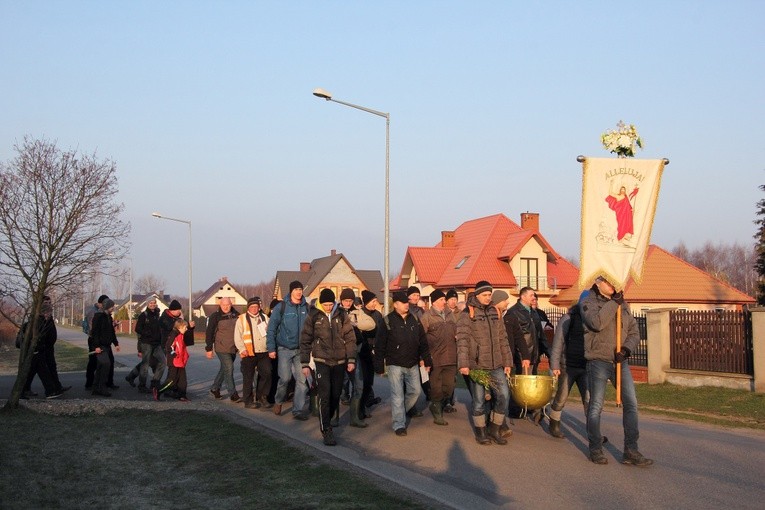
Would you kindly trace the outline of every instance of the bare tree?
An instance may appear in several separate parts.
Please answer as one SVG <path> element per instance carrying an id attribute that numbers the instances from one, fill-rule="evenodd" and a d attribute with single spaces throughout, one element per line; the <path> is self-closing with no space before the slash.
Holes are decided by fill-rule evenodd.
<path id="1" fill-rule="evenodd" d="M 693 265 L 745 293 L 752 296 L 756 293 L 757 276 L 754 264 L 756 257 L 756 251 L 755 246 L 746 246 L 736 243 L 729 245 L 721 243 L 716 245 L 709 241 L 699 248 L 690 250 L 681 242 L 671 250 L 674 255 L 685 260 Z"/>
<path id="2" fill-rule="evenodd" d="M 62 295 L 80 290 L 83 285 L 83 275 L 96 272 L 92 269 L 100 262 L 108 263 L 122 258 L 126 248 L 125 243 L 130 227 L 119 218 L 124 206 L 116 201 L 118 190 L 115 162 L 73 150 L 63 151 L 53 142 L 25 137 L 23 143 L 15 145 L 16 157 L 7 163 L 0 163 L 0 294 L 3 298 L 2 303 L 17 304 L 25 310 L 29 323 L 20 352 L 18 376 L 5 408 L 17 408 L 22 388 L 28 374 L 37 341 L 37 323 L 43 298 L 48 293 Z M 0 309 L 0 313 L 13 321 L 13 316 Z"/>
<path id="3" fill-rule="evenodd" d="M 164 291 L 167 284 L 165 279 L 152 273 L 140 276 L 134 283 L 134 291 L 139 294 L 148 294 L 154 292 L 160 293 Z"/>
<path id="4" fill-rule="evenodd" d="M 257 296 L 260 297 L 263 302 L 263 307 L 267 306 L 271 299 L 275 283 L 275 278 L 268 281 L 262 281 L 257 284 L 232 284 L 235 289 L 247 299 Z"/>

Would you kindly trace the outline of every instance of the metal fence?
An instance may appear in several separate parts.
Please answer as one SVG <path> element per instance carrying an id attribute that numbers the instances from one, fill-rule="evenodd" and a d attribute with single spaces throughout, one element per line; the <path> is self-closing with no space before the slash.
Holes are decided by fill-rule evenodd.
<path id="1" fill-rule="evenodd" d="M 753 375 L 753 367 L 751 325 L 751 315 L 744 311 L 678 311 L 670 311 L 670 366 L 675 369 L 681 369 Z"/>
<path id="2" fill-rule="evenodd" d="M 634 314 L 638 327 L 640 335 L 640 339 L 638 347 L 632 354 L 629 361 L 630 365 L 637 366 L 647 366 L 647 361 L 648 357 L 647 350 L 647 330 L 646 315 L 643 313 Z M 543 310 L 547 315 L 551 323 L 556 327 L 560 319 L 569 310 L 565 308 L 551 307 Z"/>

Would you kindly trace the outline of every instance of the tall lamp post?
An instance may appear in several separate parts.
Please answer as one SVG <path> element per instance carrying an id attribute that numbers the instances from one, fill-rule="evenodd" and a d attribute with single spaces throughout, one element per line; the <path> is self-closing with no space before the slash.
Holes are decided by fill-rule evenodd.
<path id="1" fill-rule="evenodd" d="M 386 119 L 386 144 L 385 167 L 385 219 L 384 256 L 384 312 L 386 316 L 389 312 L 389 264 L 390 258 L 389 235 L 390 218 L 389 217 L 389 137 L 390 115 L 389 113 L 377 111 L 366 107 L 334 99 L 331 93 L 321 88 L 316 88 L 313 92 L 314 96 L 346 106 L 360 110 Z"/>
<path id="2" fill-rule="evenodd" d="M 159 219 L 164 219 L 187 224 L 189 228 L 189 262 L 188 279 L 189 293 L 188 297 L 189 301 L 188 308 L 189 306 L 189 315 L 186 320 L 190 321 L 193 320 L 192 297 L 192 223 L 191 221 L 164 216 L 157 212 L 153 212 L 152 216 Z"/>

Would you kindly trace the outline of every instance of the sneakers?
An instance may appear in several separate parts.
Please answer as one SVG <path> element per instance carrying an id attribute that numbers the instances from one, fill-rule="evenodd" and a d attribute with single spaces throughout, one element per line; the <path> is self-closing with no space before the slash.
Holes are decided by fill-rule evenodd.
<path id="1" fill-rule="evenodd" d="M 395 430 L 395 434 L 400 437 L 407 436 L 407 429 L 402 427 Z"/>
<path id="2" fill-rule="evenodd" d="M 221 395 L 219 390 L 215 389 L 211 389 L 210 392 L 215 399 L 222 399 L 223 397 Z"/>
<path id="3" fill-rule="evenodd" d="M 53 393 L 45 396 L 46 399 L 55 399 L 60 397 L 63 395 L 63 391 L 58 391 Z"/>
<path id="4" fill-rule="evenodd" d="M 125 378 L 126 381 L 130 386 L 135 388 L 136 386 L 135 380 L 128 375 Z"/>
<path id="5" fill-rule="evenodd" d="M 623 456 L 622 460 L 622 464 L 629 465 L 633 465 L 639 467 L 647 467 L 653 464 L 653 460 L 644 457 L 639 451 L 635 450 L 625 450 Z"/>
<path id="6" fill-rule="evenodd" d="M 306 421 L 309 419 L 309 415 L 306 413 L 295 413 L 292 417 L 296 420 L 302 421 Z"/>
<path id="7" fill-rule="evenodd" d="M 239 402 L 241 401 L 241 397 L 239 396 L 238 392 L 235 391 L 230 397 L 230 400 L 235 403 Z"/>
<path id="8" fill-rule="evenodd" d="M 454 406 L 450 404 L 446 404 L 443 409 L 443 412 L 446 413 L 453 413 L 457 412 L 457 410 Z"/>
<path id="9" fill-rule="evenodd" d="M 608 464 L 608 460 L 604 454 L 602 450 L 597 450 L 599 451 L 590 452 L 590 460 L 594 463 L 600 465 L 604 465 Z"/>

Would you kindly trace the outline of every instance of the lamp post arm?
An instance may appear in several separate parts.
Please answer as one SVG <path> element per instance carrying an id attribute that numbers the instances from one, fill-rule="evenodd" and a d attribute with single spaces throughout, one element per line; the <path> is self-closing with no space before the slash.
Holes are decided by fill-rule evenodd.
<path id="1" fill-rule="evenodd" d="M 382 112 L 372 109 L 358 105 L 338 100 L 330 98 L 328 101 L 330 101 L 367 112 L 384 118 L 389 119 L 389 113 Z"/>

